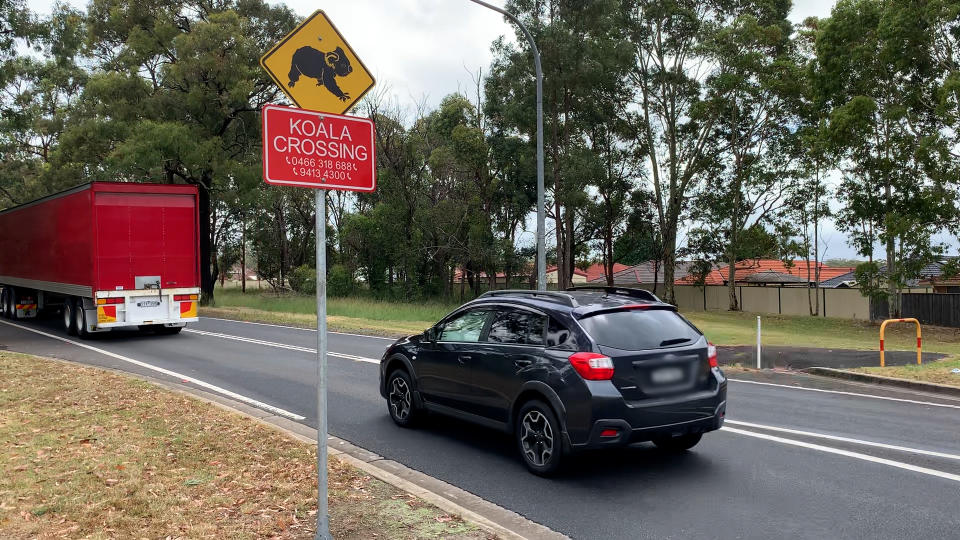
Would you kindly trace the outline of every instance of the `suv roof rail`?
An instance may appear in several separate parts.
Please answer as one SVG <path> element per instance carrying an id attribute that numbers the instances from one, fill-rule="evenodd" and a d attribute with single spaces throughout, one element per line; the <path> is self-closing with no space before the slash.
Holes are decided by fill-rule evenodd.
<path id="1" fill-rule="evenodd" d="M 557 302 L 572 307 L 577 307 L 579 305 L 571 295 L 561 292 L 520 289 L 503 289 L 505 290 L 487 291 L 477 298 L 504 296 L 519 295 L 524 295 L 536 297 L 542 297 L 543 300 Z"/>
<path id="2" fill-rule="evenodd" d="M 650 291 L 643 289 L 626 287 L 606 286 L 576 286 L 565 289 L 568 291 L 604 291 L 608 294 L 613 294 L 624 295 L 640 299 L 657 302 L 662 301 Z"/>

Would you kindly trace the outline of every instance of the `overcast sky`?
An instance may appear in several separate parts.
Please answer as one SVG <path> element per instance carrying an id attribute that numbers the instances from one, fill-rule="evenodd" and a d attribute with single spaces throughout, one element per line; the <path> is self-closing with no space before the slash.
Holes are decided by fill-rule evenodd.
<path id="1" fill-rule="evenodd" d="M 378 89 L 387 88 L 401 106 L 409 108 L 422 101 L 432 108 L 445 96 L 458 90 L 471 94 L 472 79 L 480 70 L 485 73 L 491 61 L 490 44 L 500 36 L 506 35 L 513 39 L 514 31 L 499 14 L 466 0 L 342 0 L 338 2 L 320 3 L 307 0 L 287 0 L 286 4 L 304 18 L 318 8 L 324 10 L 377 79 Z M 834 0 L 795 0 L 790 19 L 798 23 L 809 16 L 828 17 Z M 829 257 L 856 257 L 855 251 L 846 244 L 844 236 L 828 224 L 822 237 Z M 53 2 L 48 0 L 31 0 L 30 5 L 37 11 L 49 13 Z M 532 231 L 523 236 L 523 241 L 533 242 Z M 83 7 L 87 2 L 71 0 L 70 4 Z M 949 241 L 956 252 L 955 239 L 944 237 L 942 241 Z M 487 0 L 501 7 L 505 0 Z M 552 225 L 548 221 L 548 236 Z"/>

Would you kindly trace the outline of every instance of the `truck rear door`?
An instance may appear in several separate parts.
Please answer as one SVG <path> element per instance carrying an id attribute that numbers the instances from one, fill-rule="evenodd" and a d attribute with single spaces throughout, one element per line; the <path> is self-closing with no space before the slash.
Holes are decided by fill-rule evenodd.
<path id="1" fill-rule="evenodd" d="M 158 280 L 162 289 L 198 287 L 198 250 L 196 197 L 191 194 L 161 193 L 125 193 L 97 192 L 96 197 L 97 290 L 129 290 L 153 287 Z"/>

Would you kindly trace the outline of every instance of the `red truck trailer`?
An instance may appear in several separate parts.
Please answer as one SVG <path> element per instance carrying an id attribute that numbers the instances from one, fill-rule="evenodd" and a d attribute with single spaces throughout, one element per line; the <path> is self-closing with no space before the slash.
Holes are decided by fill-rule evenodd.
<path id="1" fill-rule="evenodd" d="M 197 321 L 197 302 L 199 298 L 199 248 L 198 193 L 196 187 L 184 185 L 94 182 L 0 211 L 0 313 L 7 318 L 32 318 L 43 310 L 60 310 L 67 333 L 84 337 L 92 333 L 127 327 L 137 327 L 167 334 L 177 333 L 189 322 Z"/>

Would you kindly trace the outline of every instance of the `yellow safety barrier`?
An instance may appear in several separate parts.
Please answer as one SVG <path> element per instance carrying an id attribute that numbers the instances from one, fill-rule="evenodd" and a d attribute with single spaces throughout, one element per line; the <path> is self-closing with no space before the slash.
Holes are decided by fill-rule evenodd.
<path id="1" fill-rule="evenodd" d="M 893 322 L 912 322 L 916 324 L 917 330 L 917 365 L 923 364 L 921 356 L 922 347 L 921 326 L 918 320 L 914 318 L 901 318 L 899 319 L 890 319 L 886 320 L 881 324 L 880 333 L 880 366 L 885 368 L 885 359 L 884 334 L 887 324 Z"/>

